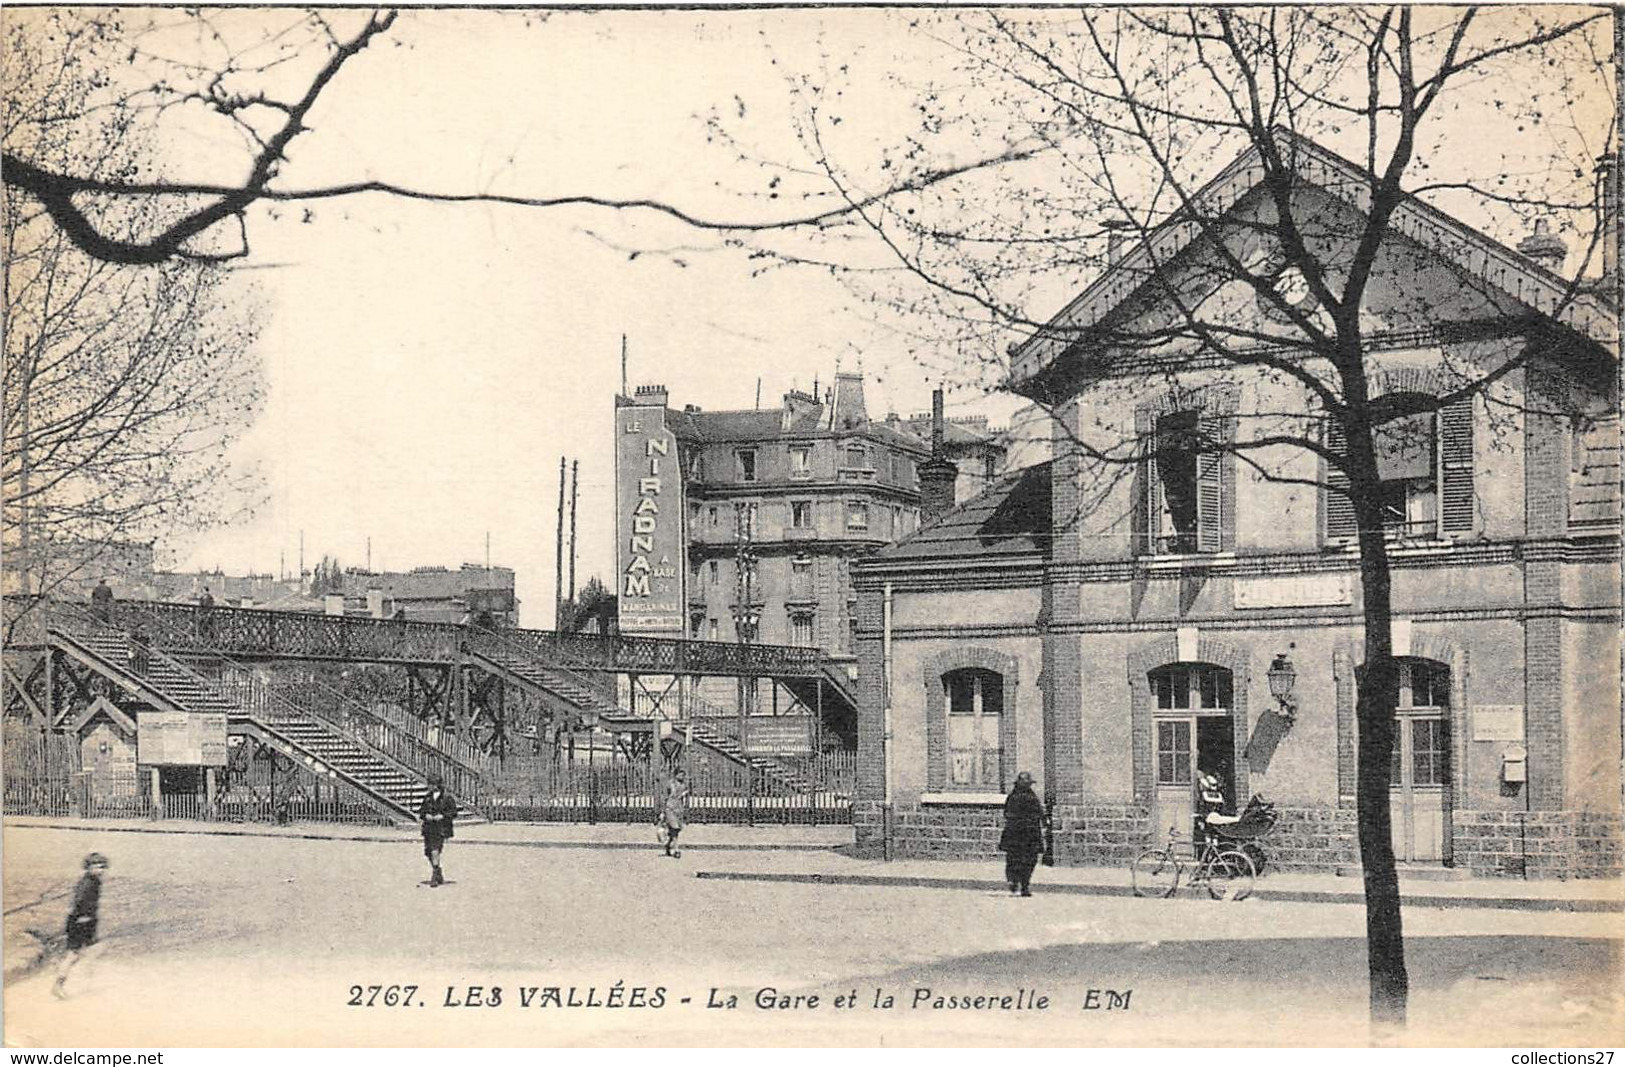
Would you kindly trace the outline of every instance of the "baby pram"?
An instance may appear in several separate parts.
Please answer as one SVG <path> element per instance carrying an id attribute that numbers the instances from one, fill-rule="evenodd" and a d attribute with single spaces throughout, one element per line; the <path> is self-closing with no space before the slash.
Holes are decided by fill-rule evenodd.
<path id="1" fill-rule="evenodd" d="M 1272 831 L 1278 818 L 1274 805 L 1255 793 L 1239 816 L 1208 815 L 1205 820 L 1207 830 L 1216 836 L 1231 842 L 1252 859 L 1256 872 L 1263 873 L 1267 862 L 1267 855 L 1257 841 Z"/>

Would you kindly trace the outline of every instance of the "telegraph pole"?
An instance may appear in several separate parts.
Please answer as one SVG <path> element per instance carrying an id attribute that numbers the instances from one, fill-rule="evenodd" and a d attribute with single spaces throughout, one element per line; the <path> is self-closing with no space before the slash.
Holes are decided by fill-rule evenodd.
<path id="1" fill-rule="evenodd" d="M 564 515 L 566 460 L 561 456 L 559 478 L 559 495 L 556 542 L 555 616 L 553 629 L 557 631 L 561 628 L 564 597 L 563 583 L 564 525 Z"/>
<path id="2" fill-rule="evenodd" d="M 736 506 L 736 601 L 734 613 L 737 641 L 746 647 L 756 639 L 760 616 L 755 601 L 756 552 L 753 545 L 755 504 L 739 502 Z M 738 695 L 738 733 L 741 759 L 745 770 L 747 824 L 754 825 L 754 772 L 748 748 L 749 732 L 749 719 L 756 694 L 755 679 L 746 673 L 748 650 L 742 658 Z"/>
<path id="3" fill-rule="evenodd" d="M 576 520 L 578 495 L 578 460 L 571 460 L 570 492 L 569 561 L 568 582 L 569 598 L 573 602 L 576 592 L 576 575 L 577 543 L 576 536 L 577 524 Z"/>

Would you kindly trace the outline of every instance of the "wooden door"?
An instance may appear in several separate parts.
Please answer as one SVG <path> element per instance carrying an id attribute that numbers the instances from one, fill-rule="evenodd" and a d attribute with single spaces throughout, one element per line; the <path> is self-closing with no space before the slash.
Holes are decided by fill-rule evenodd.
<path id="1" fill-rule="evenodd" d="M 1166 842 L 1171 827 L 1188 838 L 1193 827 L 1193 794 L 1195 778 L 1195 716 L 1160 717 L 1155 720 L 1153 733 L 1155 785 L 1153 815 L 1153 835 L 1157 844 Z"/>
<path id="2" fill-rule="evenodd" d="M 1431 710 L 1421 714 L 1400 714 L 1391 770 L 1391 812 L 1393 842 L 1396 860 L 1400 862 L 1439 862 L 1444 859 L 1444 794 L 1449 778 L 1449 742 L 1447 720 L 1439 711 Z"/>

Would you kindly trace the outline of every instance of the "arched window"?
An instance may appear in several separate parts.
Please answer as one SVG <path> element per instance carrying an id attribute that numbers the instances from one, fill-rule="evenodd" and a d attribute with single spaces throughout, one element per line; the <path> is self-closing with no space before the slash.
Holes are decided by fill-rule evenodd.
<path id="1" fill-rule="evenodd" d="M 1155 700 L 1155 707 L 1162 711 L 1182 710 L 1215 711 L 1228 711 L 1232 705 L 1232 676 L 1229 670 L 1211 664 L 1191 663 L 1175 663 L 1151 670 L 1148 675 Z"/>
<path id="2" fill-rule="evenodd" d="M 947 717 L 948 782 L 954 786 L 974 786 L 1003 790 L 1001 734 L 1004 682 L 1001 673 L 983 668 L 962 668 L 947 672 L 942 677 Z"/>

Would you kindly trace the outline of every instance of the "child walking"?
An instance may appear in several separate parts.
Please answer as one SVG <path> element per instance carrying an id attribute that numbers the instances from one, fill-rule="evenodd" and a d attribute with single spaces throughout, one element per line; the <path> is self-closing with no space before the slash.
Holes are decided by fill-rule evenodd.
<path id="1" fill-rule="evenodd" d="M 66 922 L 66 949 L 53 986 L 53 994 L 59 998 L 65 998 L 68 978 L 78 964 L 92 957 L 98 942 L 99 907 L 103 876 L 108 867 L 108 860 L 101 853 L 92 852 L 84 859 L 84 873 L 75 887 L 73 900 Z"/>

